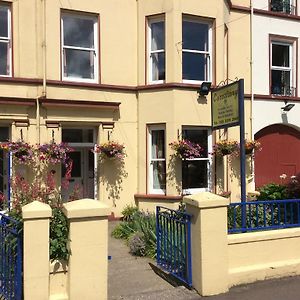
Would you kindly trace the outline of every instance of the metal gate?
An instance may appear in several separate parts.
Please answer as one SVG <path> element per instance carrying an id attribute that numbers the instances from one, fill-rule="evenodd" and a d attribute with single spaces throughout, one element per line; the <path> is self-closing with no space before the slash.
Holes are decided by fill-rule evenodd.
<path id="1" fill-rule="evenodd" d="M 190 226 L 191 216 L 185 212 L 177 211 L 163 207 L 158 206 L 156 209 L 156 220 L 157 242 L 157 264 L 162 268 L 170 273 L 178 279 L 190 286 L 192 286 L 192 277 L 191 254 L 191 233 Z"/>
<path id="2" fill-rule="evenodd" d="M 22 247 L 22 241 L 21 224 L 16 220 L 12 218 L 0 213 L 0 300 L 21 300 L 22 298 L 23 287 L 22 280 L 22 258 L 23 254 Z"/>

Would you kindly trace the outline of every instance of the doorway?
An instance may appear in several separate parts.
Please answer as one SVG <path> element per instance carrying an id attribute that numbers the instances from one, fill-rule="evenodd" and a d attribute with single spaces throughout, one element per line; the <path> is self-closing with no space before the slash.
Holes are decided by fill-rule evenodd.
<path id="1" fill-rule="evenodd" d="M 64 128 L 62 131 L 62 141 L 68 144 L 74 151 L 69 154 L 70 159 L 72 166 L 68 179 L 66 180 L 65 176 L 68 171 L 64 165 L 62 168 L 62 198 L 66 201 L 76 199 L 88 198 L 97 199 L 97 184 L 96 180 L 97 168 L 97 162 L 96 155 L 91 151 L 94 149 L 96 137 L 95 130 L 90 128 L 85 129 L 69 128 Z"/>

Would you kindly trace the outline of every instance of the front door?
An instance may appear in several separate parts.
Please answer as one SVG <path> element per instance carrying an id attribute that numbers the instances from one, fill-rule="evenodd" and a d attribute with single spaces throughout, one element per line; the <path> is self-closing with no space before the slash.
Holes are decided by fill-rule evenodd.
<path id="1" fill-rule="evenodd" d="M 93 199 L 96 198 L 95 175 L 96 171 L 95 154 L 91 151 L 94 147 L 92 129 L 63 129 L 63 141 L 68 143 L 70 147 L 75 150 L 68 155 L 72 163 L 72 170 L 68 172 L 64 166 L 62 170 L 62 197 L 65 201 L 85 198 L 89 198 Z"/>

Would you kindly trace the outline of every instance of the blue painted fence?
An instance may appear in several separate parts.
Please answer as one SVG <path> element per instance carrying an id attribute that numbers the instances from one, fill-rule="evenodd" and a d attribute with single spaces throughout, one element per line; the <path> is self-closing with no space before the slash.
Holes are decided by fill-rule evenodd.
<path id="1" fill-rule="evenodd" d="M 189 286 L 192 286 L 192 277 L 191 254 L 191 216 L 185 212 L 172 210 L 167 208 L 158 206 L 156 209 L 156 221 L 157 243 L 157 264 L 162 268 Z"/>
<path id="2" fill-rule="evenodd" d="M 235 203 L 231 203 L 228 208 L 228 232 L 231 233 L 248 232 L 252 231 L 267 230 L 295 227 L 300 227 L 300 199 L 290 199 L 288 200 L 258 201 Z"/>
<path id="3" fill-rule="evenodd" d="M 20 229 L 22 228 L 20 222 L 0 213 L 0 300 L 21 300 L 22 298 L 23 287 L 22 276 L 22 234 Z"/>

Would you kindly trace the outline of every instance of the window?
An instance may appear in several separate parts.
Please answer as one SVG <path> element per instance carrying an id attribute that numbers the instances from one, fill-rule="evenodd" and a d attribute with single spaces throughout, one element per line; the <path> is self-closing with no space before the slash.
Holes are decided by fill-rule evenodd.
<path id="1" fill-rule="evenodd" d="M 194 81 L 210 81 L 211 79 L 211 26 L 209 23 L 199 20 L 191 18 L 184 18 L 182 25 L 182 73 L 183 80 Z"/>
<path id="2" fill-rule="evenodd" d="M 165 21 L 161 18 L 153 18 L 148 20 L 148 43 L 149 51 L 148 49 L 149 57 L 149 81 L 152 83 L 159 83 L 165 81 Z"/>
<path id="3" fill-rule="evenodd" d="M 271 11 L 278 12 L 286 13 L 287 14 L 291 14 L 295 15 L 296 13 L 296 8 L 294 0 L 271 0 L 270 5 L 270 7 Z"/>
<path id="4" fill-rule="evenodd" d="M 11 23 L 11 16 L 10 7 L 6 5 L 0 5 L 0 76 L 11 76 Z"/>
<path id="5" fill-rule="evenodd" d="M 63 14 L 62 18 L 62 53 L 63 61 L 62 72 L 64 80 L 91 82 L 98 82 L 98 18 L 84 15 Z"/>
<path id="6" fill-rule="evenodd" d="M 182 188 L 184 194 L 189 194 L 202 191 L 207 191 L 211 190 L 210 176 L 210 172 L 211 158 L 210 154 L 208 154 L 212 152 L 211 140 L 211 136 L 208 129 L 192 128 L 183 128 L 182 135 L 183 139 L 187 139 L 194 143 L 198 143 L 204 149 L 201 158 L 190 159 L 182 161 Z"/>
<path id="7" fill-rule="evenodd" d="M 284 42 L 274 42 L 274 40 L 271 44 L 271 93 L 277 95 L 291 96 L 295 96 L 295 88 L 293 85 L 293 53 L 293 49 L 292 44 Z"/>
<path id="8" fill-rule="evenodd" d="M 149 192 L 155 194 L 165 194 L 166 186 L 166 170 L 165 147 L 165 131 L 164 127 L 160 126 L 150 126 L 149 129 L 149 148 L 148 152 L 149 162 L 148 169 L 149 167 Z"/>

